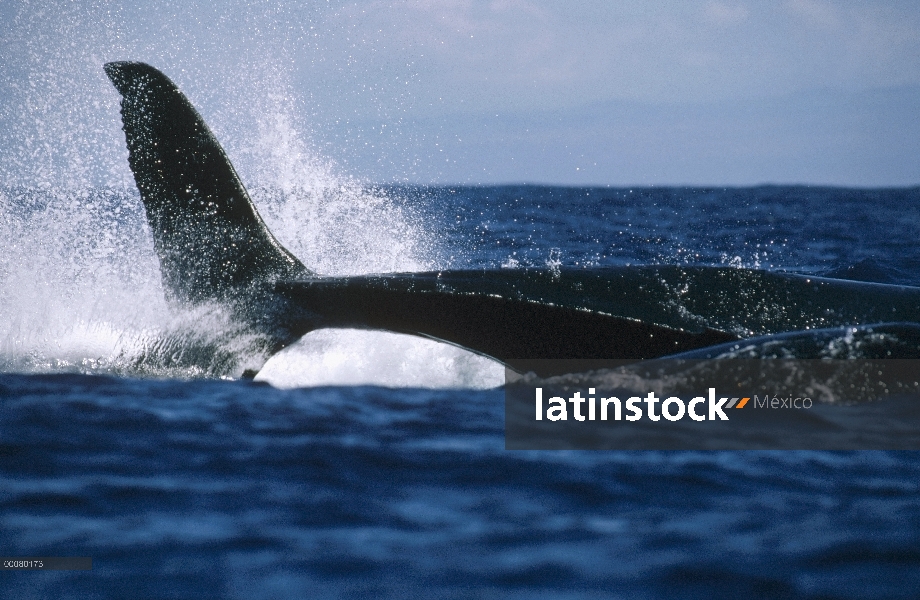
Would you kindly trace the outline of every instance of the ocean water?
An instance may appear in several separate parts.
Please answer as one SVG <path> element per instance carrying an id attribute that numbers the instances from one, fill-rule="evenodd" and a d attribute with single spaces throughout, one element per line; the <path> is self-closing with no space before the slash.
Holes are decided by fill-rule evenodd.
<path id="1" fill-rule="evenodd" d="M 920 462 L 915 452 L 703 452 L 505 451 L 502 367 L 443 343 L 371 332 L 321 331 L 268 360 L 255 382 L 236 379 L 238 366 L 252 351 L 220 309 L 179 310 L 164 302 L 156 261 L 136 192 L 131 190 L 3 188 L 0 199 L 0 554 L 11 556 L 93 556 L 92 572 L 0 572 L 2 598 L 349 598 L 674 598 L 920 598 Z M 255 189 L 253 195 L 270 228 L 308 266 L 325 274 L 464 268 L 500 269 L 654 264 L 727 265 L 920 286 L 920 189 L 865 190 L 771 186 L 748 188 L 367 187 L 351 184 L 321 189 Z"/>

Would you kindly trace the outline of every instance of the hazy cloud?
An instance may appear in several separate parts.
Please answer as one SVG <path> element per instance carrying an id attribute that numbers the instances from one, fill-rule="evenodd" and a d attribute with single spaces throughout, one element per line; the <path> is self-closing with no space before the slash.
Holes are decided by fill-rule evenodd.
<path id="1" fill-rule="evenodd" d="M 36 4 L 15 0 L 0 6 L 7 28 L 0 36 L 0 123 L 8 135 L 0 143 L 0 174 L 34 181 L 36 168 L 47 181 L 65 164 L 87 181 L 124 170 L 123 148 L 88 158 L 85 147 L 109 148 L 118 133 L 115 98 L 99 68 L 106 59 L 144 59 L 167 71 L 195 101 L 243 165 L 275 163 L 280 151 L 269 142 L 253 144 L 250 138 L 300 140 L 296 153 L 306 156 L 309 148 L 342 164 L 350 172 L 376 180 L 480 182 L 518 180 L 577 182 L 773 181 L 868 183 L 920 181 L 920 172 L 907 136 L 891 136 L 889 132 L 912 131 L 918 118 L 907 98 L 920 86 L 920 6 L 916 2 L 837 0 L 788 0 L 776 3 L 735 0 L 664 0 L 653 2 L 514 0 L 372 0 L 289 3 L 276 0 L 172 0 L 160 3 L 47 0 Z M 862 147 L 866 165 L 888 164 L 883 170 L 856 167 Z M 744 158 L 744 165 L 722 159 L 725 153 Z M 766 152 L 781 147 L 791 160 Z M 811 177 L 795 169 L 812 164 Z"/>

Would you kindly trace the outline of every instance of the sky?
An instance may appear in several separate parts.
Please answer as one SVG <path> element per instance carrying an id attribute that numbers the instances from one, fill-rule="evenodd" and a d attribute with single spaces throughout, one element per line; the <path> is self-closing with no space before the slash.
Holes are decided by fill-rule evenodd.
<path id="1" fill-rule="evenodd" d="M 920 185 L 920 3 L 843 0 L 614 2 L 610 1 L 468 0 L 313 2 L 250 1 L 84 2 L 11 0 L 0 4 L 0 71 L 0 182 L 25 185 L 119 184 L 128 180 L 116 95 L 100 69 L 109 60 L 143 60 L 163 70 L 184 90 L 221 140 L 248 185 L 293 185 L 343 177 L 371 183 L 470 184 L 534 183 L 572 185 L 713 185 L 799 184 L 874 187 Z"/>

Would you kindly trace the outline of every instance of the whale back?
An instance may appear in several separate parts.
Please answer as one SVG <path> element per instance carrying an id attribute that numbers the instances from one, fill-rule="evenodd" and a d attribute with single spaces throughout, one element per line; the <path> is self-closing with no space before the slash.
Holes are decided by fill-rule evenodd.
<path id="1" fill-rule="evenodd" d="M 196 110 L 171 80 L 154 68 L 139 62 L 106 63 L 105 72 L 122 96 L 121 111 L 129 155 L 129 163 L 144 205 L 159 259 L 164 286 L 172 299 L 187 303 L 222 301 L 235 297 L 252 285 L 284 278 L 301 278 L 313 274 L 274 238 L 258 214 L 244 186 L 221 146 Z"/>

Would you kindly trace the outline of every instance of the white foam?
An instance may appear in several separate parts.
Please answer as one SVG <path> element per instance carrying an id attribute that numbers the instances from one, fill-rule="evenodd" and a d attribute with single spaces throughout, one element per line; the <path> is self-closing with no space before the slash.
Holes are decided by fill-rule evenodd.
<path id="1" fill-rule="evenodd" d="M 280 388 L 306 387 L 330 385 L 374 385 L 392 387 L 488 389 L 504 385 L 504 367 L 498 362 L 451 345 L 413 336 L 385 332 L 345 329 L 325 329 L 312 332 L 290 347 L 271 358 L 256 377 L 256 381 L 263 381 Z"/>

